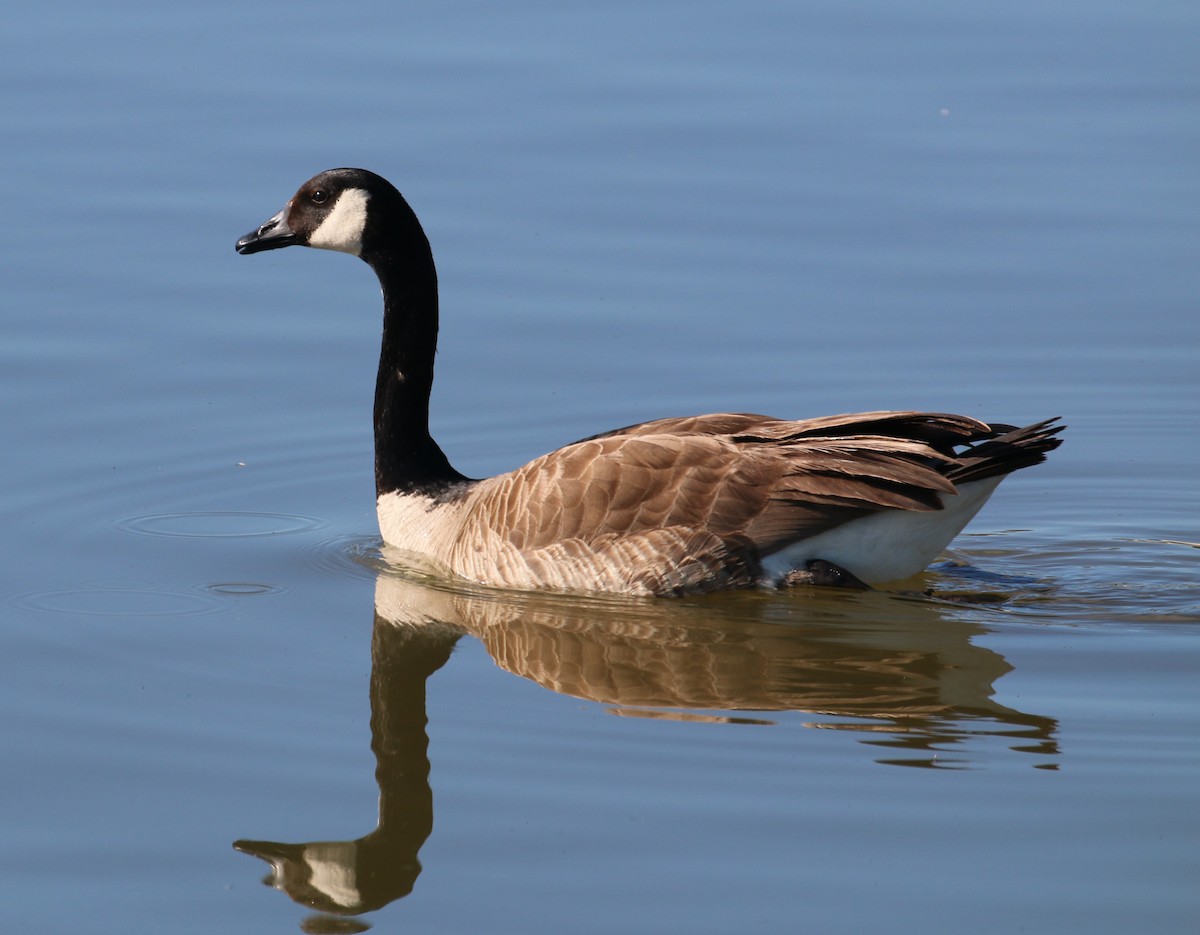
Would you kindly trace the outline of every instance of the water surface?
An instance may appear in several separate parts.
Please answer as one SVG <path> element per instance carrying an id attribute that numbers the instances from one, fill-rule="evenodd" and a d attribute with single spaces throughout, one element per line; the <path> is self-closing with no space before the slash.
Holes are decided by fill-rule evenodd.
<path id="1" fill-rule="evenodd" d="M 1018 3 L 987 10 L 946 3 L 550 4 L 216 4 L 177 10 L 127 0 L 100 8 L 72 2 L 14 12 L 0 42 L 6 174 L 4 365 L 2 735 L 5 757 L 0 891 L 9 928 L 44 931 L 745 931 L 1195 931 L 1200 720 L 1198 325 L 1195 11 L 1190 4 Z M 443 316 L 433 428 L 458 468 L 475 477 L 507 469 L 574 438 L 648 418 L 725 409 L 802 416 L 884 408 L 948 410 L 1017 423 L 1063 414 L 1071 429 L 1048 464 L 1015 476 L 929 573 L 887 593 L 732 594 L 663 603 L 456 588 L 388 564 L 373 520 L 369 410 L 378 336 L 378 287 L 349 257 L 296 250 L 240 259 L 232 241 L 275 211 L 305 177 L 331 165 L 365 165 L 395 180 L 424 221 L 440 267 Z"/>

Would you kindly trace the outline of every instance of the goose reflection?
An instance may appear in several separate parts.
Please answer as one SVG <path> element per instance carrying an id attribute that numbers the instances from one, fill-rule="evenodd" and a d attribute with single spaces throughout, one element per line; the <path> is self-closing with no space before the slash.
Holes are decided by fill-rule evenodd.
<path id="1" fill-rule="evenodd" d="M 1012 668 L 998 653 L 972 642 L 984 629 L 963 619 L 948 619 L 957 609 L 926 601 L 907 601 L 879 593 L 799 596 L 741 595 L 728 601 L 705 599 L 657 602 L 468 590 L 388 566 L 378 571 L 372 644 L 371 733 L 379 793 L 378 828 L 355 840 L 293 844 L 240 839 L 234 847 L 269 862 L 267 882 L 310 908 L 343 917 L 373 910 L 410 893 L 421 868 L 417 854 L 433 827 L 428 751 L 425 681 L 446 662 L 456 641 L 466 633 L 480 640 L 498 666 L 556 692 L 603 704 L 618 715 L 771 724 L 772 712 L 807 712 L 807 726 L 857 732 L 864 743 L 881 749 L 877 763 L 959 769 L 971 766 L 971 740 L 998 736 L 1011 750 L 1030 755 L 1030 766 L 1055 769 L 1057 723 L 1052 718 L 1017 711 L 993 701 L 994 682 Z M 305 930 L 324 930 L 317 918 Z"/>

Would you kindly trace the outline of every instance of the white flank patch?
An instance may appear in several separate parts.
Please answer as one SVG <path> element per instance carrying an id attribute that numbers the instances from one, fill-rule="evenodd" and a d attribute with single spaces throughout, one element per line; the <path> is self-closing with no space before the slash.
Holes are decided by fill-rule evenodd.
<path id="1" fill-rule="evenodd" d="M 361 254 L 363 234 L 367 218 L 368 191 L 355 188 L 343 191 L 325 219 L 309 238 L 308 245 L 312 247 L 350 253 L 357 256 Z"/>
<path id="2" fill-rule="evenodd" d="M 944 510 L 929 512 L 885 510 L 844 524 L 793 544 L 763 559 L 763 568 L 770 580 L 777 581 L 790 570 L 803 567 L 810 560 L 823 559 L 850 572 L 867 584 L 880 584 L 904 579 L 920 573 L 942 552 L 985 503 L 1003 478 L 996 477 L 961 485 L 957 496 L 943 495 Z"/>

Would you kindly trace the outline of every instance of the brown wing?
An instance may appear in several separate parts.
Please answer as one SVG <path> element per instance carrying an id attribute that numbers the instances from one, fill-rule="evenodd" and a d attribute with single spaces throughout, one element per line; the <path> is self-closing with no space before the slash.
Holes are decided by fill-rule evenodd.
<path id="1" fill-rule="evenodd" d="M 821 417 L 804 420 L 782 420 L 758 414 L 722 413 L 656 420 L 627 426 L 582 440 L 589 441 L 604 438 L 668 434 L 673 435 L 723 435 L 777 440 L 818 437 L 839 437 L 863 435 L 878 435 L 926 442 L 943 454 L 951 454 L 953 446 L 996 436 L 999 430 L 1010 430 L 1012 426 L 991 426 L 978 420 L 954 414 L 913 411 L 877 411 Z"/>
<path id="2" fill-rule="evenodd" d="M 480 492 L 480 513 L 518 549 L 538 549 L 566 539 L 595 542 L 612 535 L 635 535 L 666 528 L 706 531 L 725 541 L 743 541 L 762 553 L 878 509 L 938 510 L 940 494 L 955 491 L 944 475 L 955 463 L 947 453 L 950 438 L 992 433 L 975 420 L 906 413 L 873 413 L 793 423 L 745 415 L 722 415 L 648 423 L 567 446 L 489 482 L 490 490 Z"/>

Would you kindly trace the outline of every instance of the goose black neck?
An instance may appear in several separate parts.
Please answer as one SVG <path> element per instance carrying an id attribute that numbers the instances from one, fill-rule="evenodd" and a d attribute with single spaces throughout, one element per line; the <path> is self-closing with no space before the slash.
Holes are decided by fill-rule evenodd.
<path id="1" fill-rule="evenodd" d="M 441 497 L 467 479 L 453 468 L 430 434 L 428 419 L 438 327 L 438 304 L 436 271 L 429 244 L 407 204 L 403 204 L 404 216 L 393 232 L 397 234 L 381 247 L 364 247 L 362 256 L 373 268 L 381 283 L 384 303 L 383 336 L 374 407 L 376 495 L 393 492 L 418 493 Z"/>

